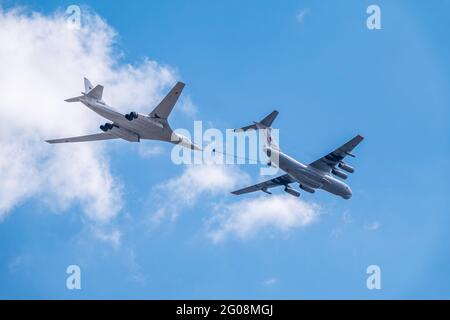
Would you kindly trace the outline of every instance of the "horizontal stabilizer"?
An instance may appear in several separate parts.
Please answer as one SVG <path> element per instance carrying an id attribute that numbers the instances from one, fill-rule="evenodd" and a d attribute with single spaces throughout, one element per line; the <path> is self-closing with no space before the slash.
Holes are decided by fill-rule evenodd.
<path id="1" fill-rule="evenodd" d="M 272 124 L 278 115 L 279 113 L 278 111 L 274 110 L 274 111 L 259 122 L 255 122 L 254 124 L 237 129 L 233 130 L 236 132 L 237 131 L 246 131 L 251 129 L 256 130 L 260 128 L 270 128 Z"/>
<path id="2" fill-rule="evenodd" d="M 79 97 L 69 98 L 71 99 L 66 99 L 65 101 L 70 103 L 75 102 L 81 101 L 80 100 L 80 98 L 84 97 L 82 96 L 77 96 Z"/>
<path id="3" fill-rule="evenodd" d="M 95 99 L 100 100 L 102 99 L 103 91 L 104 87 L 102 85 L 98 85 L 95 87 L 90 91 L 86 94 L 87 96 Z"/>
<path id="4" fill-rule="evenodd" d="M 240 128 L 236 129 L 234 129 L 234 132 L 240 131 L 244 131 L 244 132 L 252 129 L 255 130 L 257 130 L 257 128 L 256 124 L 251 125 Z"/>
<path id="5" fill-rule="evenodd" d="M 80 96 L 73 98 L 67 99 L 64 101 L 69 102 L 80 102 L 84 95 L 85 96 L 98 100 L 102 100 L 103 91 L 104 87 L 102 85 L 98 85 L 94 87 L 93 86 L 91 82 L 86 78 L 84 78 L 85 91 L 82 96 Z"/>
<path id="6" fill-rule="evenodd" d="M 267 127 L 271 127 L 272 125 L 272 124 L 278 115 L 279 113 L 278 111 L 274 110 L 273 112 L 263 119 L 260 123 Z"/>

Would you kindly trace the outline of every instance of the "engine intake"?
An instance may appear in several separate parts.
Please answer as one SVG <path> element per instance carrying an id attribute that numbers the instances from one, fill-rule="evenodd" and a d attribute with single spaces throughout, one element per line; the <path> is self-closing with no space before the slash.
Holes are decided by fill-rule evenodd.
<path id="1" fill-rule="evenodd" d="M 107 132 L 109 130 L 113 129 L 114 126 L 110 123 L 106 123 L 105 125 L 101 125 L 100 128 L 103 132 Z"/>
<path id="2" fill-rule="evenodd" d="M 130 113 L 125 115 L 125 118 L 129 121 L 133 121 L 131 120 L 136 119 L 138 118 L 138 114 L 135 112 L 130 112 Z"/>

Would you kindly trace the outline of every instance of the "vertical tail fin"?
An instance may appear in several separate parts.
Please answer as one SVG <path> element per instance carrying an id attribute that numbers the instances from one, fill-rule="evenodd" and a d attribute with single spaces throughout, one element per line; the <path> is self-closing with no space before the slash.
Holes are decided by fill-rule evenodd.
<path id="1" fill-rule="evenodd" d="M 272 136 L 272 129 L 271 127 L 267 127 L 265 130 L 266 134 L 266 142 L 267 146 L 277 150 L 279 150 L 279 148 L 277 144 L 274 140 Z"/>
<path id="2" fill-rule="evenodd" d="M 258 123 L 256 123 L 257 128 L 265 130 L 266 138 L 266 145 L 271 148 L 279 150 L 278 146 L 274 140 L 272 134 L 272 125 L 279 113 L 277 110 L 275 110 Z"/>
<path id="3" fill-rule="evenodd" d="M 85 92 L 86 93 L 88 93 L 94 88 L 91 82 L 86 78 L 84 78 Z"/>
<path id="4" fill-rule="evenodd" d="M 102 100 L 102 96 L 104 87 L 100 85 L 98 85 L 95 87 L 86 94 L 87 96 L 98 100 Z"/>

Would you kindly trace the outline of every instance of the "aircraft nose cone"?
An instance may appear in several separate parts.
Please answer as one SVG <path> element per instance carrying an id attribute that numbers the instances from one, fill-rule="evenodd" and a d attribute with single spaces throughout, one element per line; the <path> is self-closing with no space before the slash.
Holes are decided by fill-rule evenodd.
<path id="1" fill-rule="evenodd" d="M 174 141 L 175 144 L 179 144 L 186 148 L 193 150 L 200 151 L 202 151 L 202 148 L 194 143 L 188 138 L 182 135 L 181 135 L 174 133 L 172 136 L 171 141 Z"/>
<path id="2" fill-rule="evenodd" d="M 192 150 L 199 151 L 203 151 L 202 148 L 201 148 L 197 145 L 193 143 L 192 142 L 191 148 Z"/>
<path id="3" fill-rule="evenodd" d="M 346 187 L 346 191 L 343 197 L 345 199 L 350 199 L 352 196 L 352 190 L 348 187 Z"/>

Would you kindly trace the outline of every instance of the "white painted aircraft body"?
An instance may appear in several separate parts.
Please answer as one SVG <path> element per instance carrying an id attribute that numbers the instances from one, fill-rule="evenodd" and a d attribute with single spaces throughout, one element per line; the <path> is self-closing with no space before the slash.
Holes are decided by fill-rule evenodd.
<path id="1" fill-rule="evenodd" d="M 59 139 L 47 140 L 51 144 L 95 141 L 115 139 L 123 139 L 130 142 L 140 142 L 140 140 L 159 140 L 181 145 L 192 150 L 202 150 L 196 145 L 187 138 L 174 132 L 171 128 L 167 120 L 181 93 L 185 85 L 184 83 L 178 82 L 169 93 L 149 115 L 146 115 L 134 112 L 124 115 L 116 111 L 105 103 L 102 99 L 103 90 L 103 86 L 99 85 L 93 88 L 89 80 L 85 78 L 85 93 L 78 97 L 67 99 L 66 102 L 80 102 L 96 113 L 110 121 L 112 121 L 100 126 L 102 132 L 90 135 Z"/>

